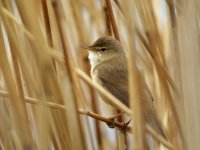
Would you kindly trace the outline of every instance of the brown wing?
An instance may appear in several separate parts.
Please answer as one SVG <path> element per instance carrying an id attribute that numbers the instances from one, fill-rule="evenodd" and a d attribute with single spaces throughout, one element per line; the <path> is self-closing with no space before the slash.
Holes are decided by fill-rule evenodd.
<path id="1" fill-rule="evenodd" d="M 109 91 L 115 96 L 123 103 L 128 106 L 129 106 L 129 102 L 128 85 L 128 74 L 127 69 L 121 69 L 118 67 L 112 66 L 112 69 L 108 69 L 107 70 L 108 66 L 104 67 L 106 66 L 100 65 L 102 66 L 98 68 L 98 76 L 101 83 L 103 87 L 107 89 Z M 142 105 L 142 110 L 144 114 L 144 118 L 145 122 L 149 124 L 151 126 L 164 137 L 166 137 L 165 134 L 162 129 L 160 123 L 157 118 L 152 99 L 153 100 L 150 90 L 149 90 L 141 73 L 139 73 L 138 84 L 139 82 L 139 94 Z"/>
<path id="2" fill-rule="evenodd" d="M 129 106 L 128 96 L 128 92 L 125 90 L 119 87 L 113 83 L 108 81 L 109 80 L 104 80 L 106 79 L 99 77 L 101 78 L 99 78 L 102 83 L 103 87 L 105 88 L 110 92 L 116 97 L 123 103 L 127 106 Z"/>
<path id="3" fill-rule="evenodd" d="M 112 66 L 112 69 L 106 69 L 109 67 L 107 67 L 102 66 L 98 68 L 98 74 L 99 80 L 100 80 L 103 87 L 105 88 L 121 101 L 123 103 L 127 106 L 129 106 L 129 102 L 128 87 L 127 71 L 123 69 L 115 68 L 115 66 Z"/>

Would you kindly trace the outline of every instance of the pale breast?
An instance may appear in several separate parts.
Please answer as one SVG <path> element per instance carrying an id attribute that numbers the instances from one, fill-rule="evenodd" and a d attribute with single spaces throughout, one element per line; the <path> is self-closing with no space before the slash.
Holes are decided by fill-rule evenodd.
<path id="1" fill-rule="evenodd" d="M 99 82 L 97 83 L 101 84 L 98 76 L 98 69 L 96 67 L 100 64 L 101 60 L 101 55 L 97 53 L 91 52 L 90 50 L 89 54 L 88 59 L 89 57 L 91 67 L 91 71 L 90 71 L 92 79 L 94 80 L 92 81 Z"/>
<path id="2" fill-rule="evenodd" d="M 89 56 L 88 57 L 90 61 L 90 64 L 93 70 L 93 67 L 97 65 L 97 63 L 98 65 L 101 60 L 101 55 L 95 52 L 93 52 L 89 51 Z"/>
<path id="3" fill-rule="evenodd" d="M 98 75 L 98 69 L 94 68 L 91 68 L 91 74 L 92 80 L 100 84 L 101 84 L 101 82 Z"/>

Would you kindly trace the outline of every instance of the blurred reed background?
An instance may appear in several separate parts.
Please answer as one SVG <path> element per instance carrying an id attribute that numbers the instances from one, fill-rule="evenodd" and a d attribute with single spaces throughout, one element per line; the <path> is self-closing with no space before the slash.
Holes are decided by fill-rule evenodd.
<path id="1" fill-rule="evenodd" d="M 200 103 L 199 99 L 200 95 L 200 52 L 200 0 L 194 0 L 106 0 L 6 0 L 0 0 L 0 128 L 0 149 L 12 150 L 17 149 L 40 149 L 85 150 L 136 149 L 140 150 L 144 149 L 144 142 L 148 141 L 150 149 L 169 149 L 180 150 L 184 149 L 195 150 L 200 149 Z M 97 84 L 92 82 L 89 74 L 90 68 L 87 57 L 87 51 L 79 48 L 79 44 L 90 44 L 100 37 L 107 35 L 113 36 L 121 42 L 128 55 L 129 61 L 130 83 L 132 93 L 131 100 L 131 108 L 126 107 L 107 91 Z M 154 102 L 157 113 L 167 135 L 168 141 L 148 126 L 141 124 L 142 120 L 140 113 L 141 106 L 137 97 L 137 85 L 135 85 L 133 68 L 137 64 L 142 71 L 154 98 Z M 116 129 L 108 128 L 105 122 L 109 123 L 111 115 L 116 114 L 116 110 L 125 111 L 129 116 L 124 118 L 125 122 L 132 117 L 132 122 L 125 133 L 120 132 L 119 128 L 124 128 L 123 123 L 116 122 Z M 111 106 L 98 99 L 96 91 L 101 92 L 110 99 Z M 148 134 L 148 139 L 143 137 Z"/>

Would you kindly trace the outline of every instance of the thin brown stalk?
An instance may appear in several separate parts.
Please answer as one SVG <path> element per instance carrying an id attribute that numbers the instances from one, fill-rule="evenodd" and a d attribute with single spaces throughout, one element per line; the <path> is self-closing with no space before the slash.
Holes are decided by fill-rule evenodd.
<path id="1" fill-rule="evenodd" d="M 37 81 L 38 88 L 34 91 L 38 98 L 44 95 L 50 96 L 55 96 L 55 100 L 61 103 L 63 102 L 63 98 L 61 92 L 56 75 L 54 71 L 53 66 L 51 62 L 51 58 L 47 55 L 46 56 L 45 47 L 41 47 L 42 44 L 47 45 L 46 41 L 43 34 L 42 29 L 37 27 L 40 23 L 38 17 L 41 17 L 40 16 L 36 10 L 38 10 L 37 4 L 36 2 L 31 0 L 28 4 L 27 2 L 26 4 L 24 0 L 18 0 L 17 3 L 22 20 L 25 25 L 26 28 L 33 34 L 35 39 L 37 39 L 39 44 L 38 45 L 36 44 L 32 41 L 27 40 L 27 43 L 29 43 L 33 54 L 33 58 L 38 59 L 35 62 L 36 67 L 36 71 L 38 82 Z M 40 109 L 35 112 L 36 114 L 37 119 L 38 135 L 39 141 L 38 139 L 39 147 L 42 149 L 48 149 L 48 147 L 50 140 L 48 137 L 48 133 L 51 127 L 49 122 L 51 115 L 50 117 L 51 112 L 54 117 L 55 125 L 59 136 L 60 144 L 61 142 L 63 148 L 65 149 L 69 148 L 69 142 L 64 142 L 64 137 L 68 137 L 67 134 L 67 122 L 66 117 L 65 115 L 61 113 L 56 111 L 52 111 L 52 112 L 45 108 L 42 108 L 39 104 L 38 108 Z M 44 96 L 44 97 L 39 100 L 42 100 L 47 101 L 47 98 Z"/>
<path id="2" fill-rule="evenodd" d="M 114 15 L 112 8 L 112 6 L 110 0 L 105 0 L 106 5 L 109 16 L 110 21 L 112 25 L 113 33 L 116 39 L 120 41 L 120 38 L 117 27 Z"/>
<path id="3" fill-rule="evenodd" d="M 119 129 L 124 130 L 125 133 L 126 131 L 131 133 L 131 127 L 125 125 L 127 124 L 116 121 L 111 120 L 113 119 L 106 118 L 102 116 L 92 112 L 79 109 L 80 110 L 78 110 L 80 114 L 86 115 L 101 121 L 107 123 L 107 124 L 111 124 L 115 127 L 119 128 Z"/>
<path id="4" fill-rule="evenodd" d="M 122 8 L 120 4 L 119 0 L 114 0 L 115 4 L 116 4 L 120 11 L 122 11 Z"/>
<path id="5" fill-rule="evenodd" d="M 8 89 L 11 94 L 11 98 L 13 99 L 16 98 L 16 100 L 14 101 L 9 101 L 9 102 L 11 109 L 10 108 L 11 114 L 11 119 L 14 126 L 12 127 L 13 129 L 17 134 L 17 138 L 20 139 L 17 143 L 15 143 L 18 147 L 19 148 L 31 147 L 30 138 L 29 139 L 30 134 L 27 134 L 28 132 L 26 119 L 25 119 L 26 117 L 22 110 L 24 110 L 24 108 L 21 100 L 18 96 L 17 94 L 16 87 L 14 80 L 8 60 L 5 48 L 4 41 L 3 43 L 2 26 L 0 32 L 1 33 L 0 38 L 0 55 L 2 58 L 0 59 L 0 63 L 4 77 L 6 81 L 6 84 Z M 22 120 L 19 124 L 18 120 L 20 119 Z M 26 130 L 26 132 L 23 131 Z M 13 107 L 14 106 L 16 107 Z"/>
<path id="6" fill-rule="evenodd" d="M 47 1 L 45 0 L 41 0 L 42 4 L 44 19 L 45 26 L 47 39 L 48 45 L 51 47 L 53 47 L 53 42 L 51 29 L 50 25 L 49 14 L 48 10 Z M 56 63 L 54 59 L 52 59 L 55 71 L 56 71 Z"/>
<path id="7" fill-rule="evenodd" d="M 42 4 L 44 19 L 46 32 L 47 36 L 48 43 L 50 47 L 53 47 L 53 42 L 51 30 L 49 16 L 47 4 L 47 1 L 45 0 L 41 0 Z"/>
<path id="8" fill-rule="evenodd" d="M 130 4 L 126 3 L 126 5 L 125 5 L 128 12 L 128 17 L 127 17 L 130 22 L 128 22 L 129 40 L 129 46 L 130 44 L 128 51 L 128 70 L 129 86 L 130 106 L 132 110 L 132 118 L 134 118 L 135 128 L 135 136 L 133 140 L 134 148 L 135 150 L 138 149 L 143 150 L 147 148 L 147 144 L 145 138 L 145 125 L 143 113 L 142 108 L 143 107 L 139 96 L 139 86 L 141 86 L 138 82 L 139 78 L 138 69 L 137 71 L 136 62 L 136 39 L 135 24 L 132 23 L 132 21 L 130 21 L 132 18 L 132 13 L 136 14 L 135 13 L 135 10 L 131 11 L 129 5 L 133 6 L 133 3 Z M 134 42 L 131 41 L 134 39 Z"/>
<path id="9" fill-rule="evenodd" d="M 164 95 L 166 99 L 165 101 L 168 105 L 174 117 L 173 119 L 175 120 L 177 127 L 178 130 L 181 135 L 183 135 L 182 127 L 180 123 L 179 116 L 178 116 L 176 108 L 174 102 L 166 76 L 165 71 L 166 62 L 163 55 L 162 54 L 163 48 L 163 44 L 160 35 L 155 17 L 155 15 L 153 12 L 153 10 L 152 1 L 147 1 L 143 2 L 139 1 L 136 1 L 137 6 L 139 14 L 140 14 L 141 22 L 142 20 L 144 30 L 147 30 L 148 32 L 146 35 L 149 44 L 150 42 L 151 44 L 151 50 L 153 57 L 152 57 L 157 71 L 160 85 L 161 86 L 164 93 Z M 148 25 L 147 27 L 147 23 L 148 21 Z"/>
<path id="10" fill-rule="evenodd" d="M 66 23 L 65 19 L 61 5 L 62 4 L 58 1 L 53 1 L 53 5 L 57 21 L 60 34 L 64 53 L 66 69 L 67 73 L 69 73 L 70 79 L 72 83 L 73 93 L 73 94 L 75 98 L 75 107 L 78 108 L 78 95 L 79 94 L 81 94 L 80 89 L 79 85 L 78 87 L 78 82 L 76 79 L 75 75 L 71 71 L 74 66 L 73 62 L 74 64 L 73 57 L 71 60 L 70 57 L 70 50 L 68 46 L 68 39 L 66 35 Z M 80 149 L 87 149 L 87 147 L 84 135 L 83 130 L 81 127 L 81 121 L 77 113 L 75 113 L 77 120 L 78 124 L 78 128 L 77 129 L 79 130 L 78 133 L 81 140 L 78 140 L 80 143 L 76 145 L 72 145 Z M 79 93 L 77 94 L 76 92 L 78 92 Z"/>
<path id="11" fill-rule="evenodd" d="M 15 52 L 14 53 L 15 47 L 15 43 L 14 43 L 12 38 L 9 36 L 8 35 L 9 45 L 10 43 L 11 54 L 13 61 L 14 68 L 16 80 L 16 86 L 19 91 L 20 99 L 22 103 L 22 108 L 24 108 L 24 114 L 26 118 L 25 119 L 26 124 L 28 131 L 30 141 L 34 140 L 33 139 L 31 135 L 30 137 L 31 133 L 31 130 L 28 124 L 29 124 L 28 118 L 26 105 L 25 102 L 24 91 L 23 87 L 22 78 L 20 70 L 20 68 L 17 56 Z M 9 2 L 11 1 L 7 1 L 5 2 L 4 0 L 4 6 L 9 10 L 12 12 L 12 9 L 10 4 Z M 14 29 L 12 35 L 13 33 L 16 37 L 16 33 Z M 32 142 L 32 147 L 35 147 L 33 143 Z M 8 27 L 7 25 L 6 28 Z M 13 25 L 12 28 L 14 27 Z"/>
<path id="12" fill-rule="evenodd" d="M 173 48 L 172 55 L 172 60 L 174 65 L 172 66 L 174 74 L 175 81 L 179 88 L 179 94 L 177 99 L 179 100 L 174 102 L 176 106 L 177 110 L 178 115 L 179 114 L 181 123 L 182 122 L 185 122 L 185 117 L 184 119 L 185 114 L 184 105 L 182 101 L 183 97 L 183 87 L 182 78 L 181 71 L 182 73 L 181 62 L 181 56 L 178 43 L 179 42 L 178 35 L 177 21 L 176 10 L 175 2 L 170 0 L 167 0 L 167 1 L 169 12 L 171 27 L 172 33 L 171 31 L 172 37 L 172 42 L 171 40 L 172 46 L 172 50 Z M 183 144 L 185 148 L 187 147 L 186 144 L 185 138 L 184 134 L 185 135 L 184 131 L 182 131 L 180 136 Z M 184 128 L 184 125 L 181 126 Z"/>
<path id="13" fill-rule="evenodd" d="M 56 109 L 65 110 L 66 108 L 64 105 L 58 104 L 51 102 L 44 102 L 43 104 L 46 106 Z M 31 97 L 25 96 L 25 101 L 32 104 L 40 104 L 38 99 L 37 98 L 33 98 Z M 10 94 L 8 92 L 0 90 L 0 96 L 5 97 L 10 97 Z"/>
<path id="14" fill-rule="evenodd" d="M 103 6 L 104 13 L 106 25 L 106 35 L 107 33 L 110 37 L 112 34 L 112 28 L 110 22 L 108 11 L 108 8 L 105 6 Z"/>
<path id="15" fill-rule="evenodd" d="M 153 50 L 151 46 L 149 44 L 145 39 L 144 37 L 136 27 L 136 33 L 139 38 L 143 44 L 153 60 L 156 61 L 159 61 L 154 58 L 155 56 L 152 52 Z M 179 92 L 177 87 L 175 83 L 169 74 L 166 70 L 164 66 L 161 64 L 162 68 L 161 67 L 162 71 L 163 72 L 164 72 L 163 74 L 170 84 L 175 92 L 176 92 L 177 95 L 179 95 Z M 157 63 L 159 62 L 155 62 Z"/>
<path id="16" fill-rule="evenodd" d="M 154 129 L 149 126 L 146 126 L 146 131 L 154 137 L 154 139 L 155 139 L 161 143 L 166 147 L 172 150 L 173 150 L 177 149 L 167 140 L 160 135 L 155 132 L 155 130 L 152 130 Z"/>

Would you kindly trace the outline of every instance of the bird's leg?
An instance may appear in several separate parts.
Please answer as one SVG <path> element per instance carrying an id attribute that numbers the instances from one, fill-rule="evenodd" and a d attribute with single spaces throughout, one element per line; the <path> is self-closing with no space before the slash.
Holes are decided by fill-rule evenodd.
<path id="1" fill-rule="evenodd" d="M 121 112 L 117 114 L 107 119 L 109 119 L 113 122 L 111 123 L 107 123 L 108 127 L 113 128 L 115 127 L 115 120 L 114 122 L 115 118 L 117 118 L 123 115 L 125 112 Z"/>

